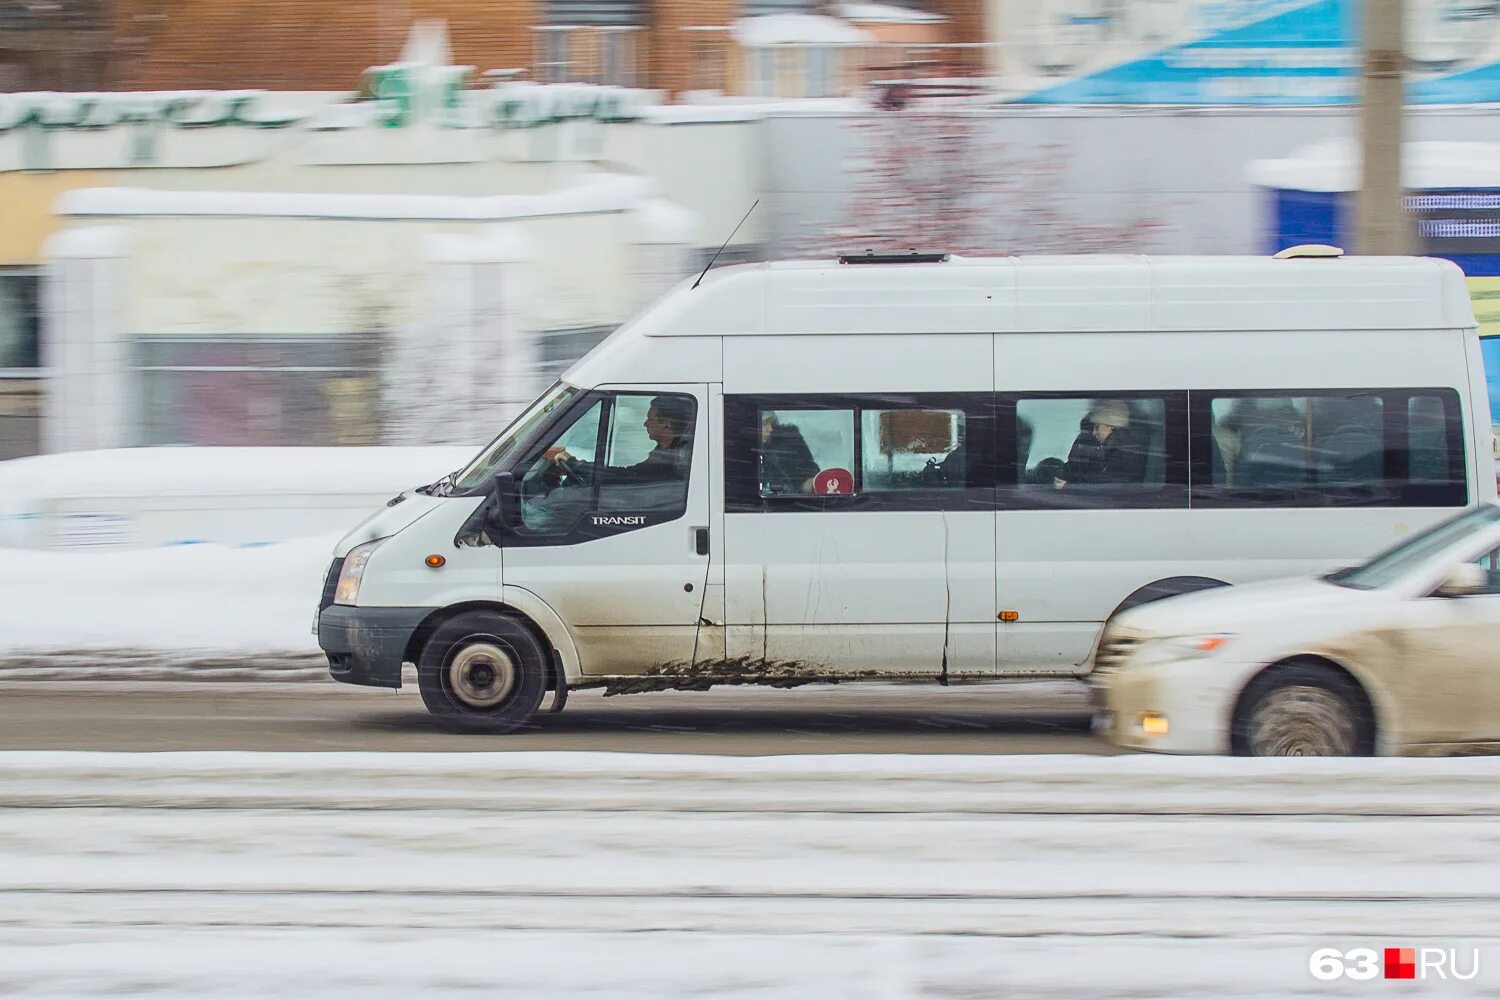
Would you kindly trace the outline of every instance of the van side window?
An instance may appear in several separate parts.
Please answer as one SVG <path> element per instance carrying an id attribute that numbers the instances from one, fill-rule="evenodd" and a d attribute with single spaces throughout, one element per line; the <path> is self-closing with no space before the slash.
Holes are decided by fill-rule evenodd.
<path id="1" fill-rule="evenodd" d="M 520 474 L 521 524 L 531 532 L 552 534 L 568 531 L 592 505 L 592 483 L 577 471 L 570 474 L 569 468 L 592 467 L 597 460 L 599 429 L 605 406 L 604 399 L 598 399 L 580 412 L 575 420 L 563 427 L 544 451 L 533 459 L 524 474 Z M 547 454 L 558 448 L 570 455 L 572 461 L 558 461 Z"/>
<path id="2" fill-rule="evenodd" d="M 1014 428 L 1015 482 L 1019 499 L 1050 506 L 1116 507 L 1142 505 L 1174 505 L 1158 497 L 1178 476 L 1169 475 L 1168 451 L 1184 452 L 1179 440 L 1169 449 L 1167 396 L 1134 393 L 1093 396 L 1027 395 L 1016 399 Z M 1175 437 L 1186 436 L 1179 427 Z"/>
<path id="3" fill-rule="evenodd" d="M 995 497 L 995 398 L 991 393 L 890 393 L 873 394 L 732 394 L 724 396 L 724 462 L 725 508 L 727 512 L 857 510 L 908 511 L 993 509 Z"/>
<path id="4" fill-rule="evenodd" d="M 596 396 L 552 436 L 517 473 L 520 483 L 522 528 L 526 535 L 546 536 L 569 535 L 584 525 L 586 513 L 601 512 L 648 515 L 653 524 L 685 513 L 697 405 L 690 395 L 623 393 Z"/>
<path id="5" fill-rule="evenodd" d="M 760 440 L 758 452 L 758 482 L 761 496 L 805 496 L 840 493 L 851 495 L 855 492 L 853 473 L 855 413 L 854 409 L 783 409 L 761 408 L 759 412 Z"/>
<path id="6" fill-rule="evenodd" d="M 1192 394 L 1195 428 L 1193 447 L 1195 505 L 1248 507 L 1265 506 L 1458 506 L 1467 501 L 1458 395 L 1453 389 L 1363 389 L 1359 390 L 1244 391 Z"/>
<path id="7" fill-rule="evenodd" d="M 862 491 L 869 492 L 926 489 L 960 489 L 980 483 L 984 449 L 970 446 L 966 436 L 966 415 L 959 409 L 871 409 L 861 410 L 861 471 Z"/>
<path id="8" fill-rule="evenodd" d="M 1383 453 L 1385 448 L 1383 406 L 1380 396 L 1362 393 L 1311 397 L 1280 395 L 1248 396 L 1212 400 L 1211 412 L 1217 459 L 1213 467 L 1213 484 L 1242 490 L 1299 489 L 1318 486 L 1378 489 L 1384 486 Z"/>

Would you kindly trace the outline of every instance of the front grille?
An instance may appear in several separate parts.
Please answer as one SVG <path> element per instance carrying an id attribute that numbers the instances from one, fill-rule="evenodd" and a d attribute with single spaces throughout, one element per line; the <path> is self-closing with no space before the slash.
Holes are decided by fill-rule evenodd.
<path id="1" fill-rule="evenodd" d="M 335 596 L 343 562 L 343 558 L 336 558 L 332 562 L 324 581 L 319 607 L 320 611 L 330 607 L 334 602 Z"/>
<path id="2" fill-rule="evenodd" d="M 1093 671 L 1098 672 L 1115 670 L 1122 666 L 1133 654 L 1142 641 L 1141 636 L 1126 634 L 1110 630 L 1102 637 L 1093 660 Z"/>

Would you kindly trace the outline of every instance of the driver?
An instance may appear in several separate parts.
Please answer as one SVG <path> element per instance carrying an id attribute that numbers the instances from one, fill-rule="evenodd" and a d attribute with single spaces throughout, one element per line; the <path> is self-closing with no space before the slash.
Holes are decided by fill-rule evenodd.
<path id="1" fill-rule="evenodd" d="M 692 400 L 681 396 L 660 396 L 652 400 L 644 424 L 648 437 L 657 445 L 643 461 L 632 466 L 604 468 L 609 481 L 616 483 L 654 483 L 679 481 L 687 479 L 691 452 L 691 433 L 694 411 Z M 565 470 L 575 470 L 586 478 L 592 478 L 593 464 L 578 459 L 561 446 L 555 446 L 543 452 L 543 457 Z"/>

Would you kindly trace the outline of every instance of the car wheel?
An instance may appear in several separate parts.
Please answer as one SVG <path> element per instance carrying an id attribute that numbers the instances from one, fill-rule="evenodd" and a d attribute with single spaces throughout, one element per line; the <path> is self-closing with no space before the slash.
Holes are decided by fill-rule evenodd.
<path id="1" fill-rule="evenodd" d="M 447 727 L 472 732 L 505 733 L 521 727 L 537 711 L 545 692 L 547 677 L 545 652 L 530 631 L 517 620 L 495 612 L 476 611 L 459 615 L 437 627 L 423 648 L 417 663 L 419 687 L 426 708 Z"/>
<path id="2" fill-rule="evenodd" d="M 1240 700 L 1232 730 L 1232 750 L 1238 756 L 1370 756 L 1374 750 L 1373 720 L 1362 690 L 1352 678 L 1329 668 L 1306 664 L 1293 664 L 1266 672 L 1254 680 Z"/>

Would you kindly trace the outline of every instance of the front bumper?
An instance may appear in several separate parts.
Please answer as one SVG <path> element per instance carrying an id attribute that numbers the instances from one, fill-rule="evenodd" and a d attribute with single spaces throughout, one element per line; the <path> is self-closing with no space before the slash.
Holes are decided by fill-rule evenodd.
<path id="1" fill-rule="evenodd" d="M 432 612 L 431 608 L 372 608 L 331 605 L 320 610 L 318 621 L 318 643 L 327 655 L 333 679 L 346 683 L 391 688 L 401 687 L 401 668 L 410 639 L 422 622 Z"/>
<path id="2" fill-rule="evenodd" d="M 1132 749 L 1185 754 L 1220 754 L 1229 753 L 1229 724 L 1244 670 L 1216 661 L 1188 660 L 1145 665 L 1133 664 L 1090 678 L 1091 686 L 1102 703 L 1104 718 L 1100 727 L 1111 742 Z M 1165 716 L 1169 727 L 1166 733 L 1149 734 L 1140 726 L 1143 712 Z"/>

